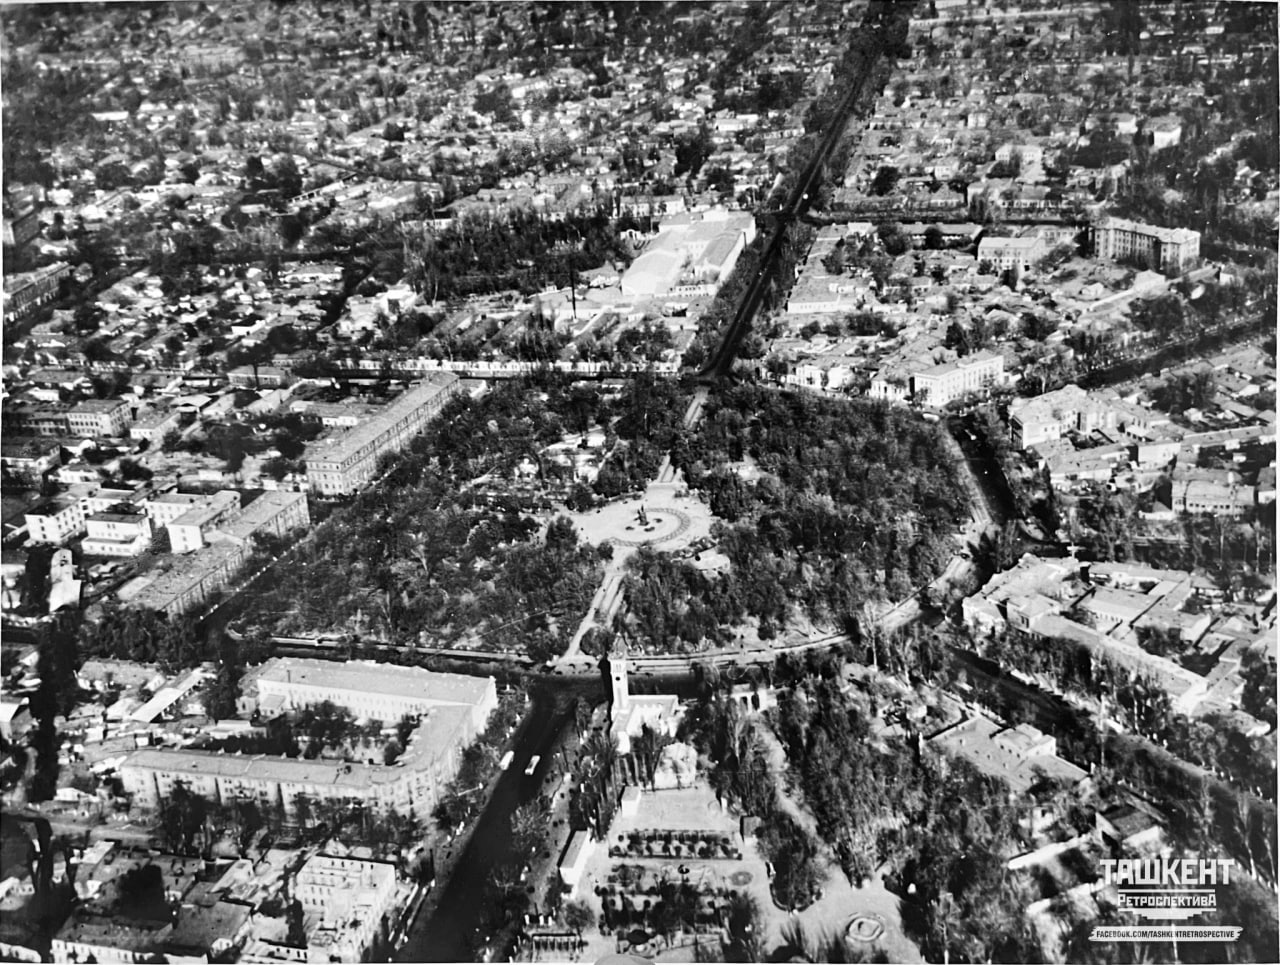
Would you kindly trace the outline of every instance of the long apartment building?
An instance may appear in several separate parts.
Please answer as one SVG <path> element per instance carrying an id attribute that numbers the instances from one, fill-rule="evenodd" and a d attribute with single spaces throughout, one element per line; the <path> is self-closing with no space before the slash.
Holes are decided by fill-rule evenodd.
<path id="1" fill-rule="evenodd" d="M 274 658 L 264 663 L 256 678 L 257 694 L 255 710 L 267 717 L 328 701 L 348 709 L 353 715 L 392 723 L 407 715 L 414 716 L 438 707 L 463 706 L 472 708 L 472 726 L 477 733 L 498 702 L 492 679 L 457 674 L 437 673 L 413 667 L 395 667 L 367 661 L 338 663 L 325 660 L 294 658 Z"/>
<path id="2" fill-rule="evenodd" d="M 71 266 L 64 262 L 57 262 L 49 266 L 23 275 L 6 282 L 0 301 L 0 308 L 7 319 L 16 319 L 54 298 L 65 280 L 71 276 Z"/>
<path id="3" fill-rule="evenodd" d="M 383 411 L 341 434 L 318 440 L 308 445 L 305 456 L 308 484 L 313 491 L 323 495 L 347 495 L 356 492 L 373 478 L 380 458 L 386 453 L 397 452 L 433 418 L 437 415 L 449 400 L 461 391 L 460 378 L 452 373 L 436 373 L 430 375 L 385 407 Z"/>
<path id="4" fill-rule="evenodd" d="M 300 796 L 316 801 L 359 802 L 382 813 L 392 810 L 419 818 L 429 813 L 458 769 L 462 750 L 482 730 L 490 712 L 498 705 L 494 679 L 435 673 L 421 669 L 364 663 L 341 664 L 302 660 L 272 660 L 258 680 L 260 706 L 269 713 L 328 699 L 354 713 L 392 722 L 408 707 L 420 720 L 400 758 L 392 765 L 186 750 L 142 749 L 129 755 L 119 769 L 121 781 L 137 807 L 152 811 L 180 784 L 214 802 L 249 799 L 296 816 Z"/>
<path id="5" fill-rule="evenodd" d="M 1200 233 L 1191 229 L 1159 227 L 1125 219 L 1108 217 L 1097 224 L 1093 230 L 1094 248 L 1096 256 L 1108 259 L 1149 263 L 1168 276 L 1179 275 L 1193 266 L 1199 257 Z"/>
<path id="6" fill-rule="evenodd" d="M 42 436 L 72 436 L 84 438 L 113 438 L 125 436 L 132 421 L 132 410 L 128 402 L 118 399 L 88 399 L 75 404 L 50 403 L 35 405 L 15 405 L 5 411 L 6 426 L 13 431 Z"/>
<path id="7" fill-rule="evenodd" d="M 127 605 L 155 610 L 174 617 L 204 603 L 214 591 L 221 590 L 233 579 L 253 551 L 252 537 L 259 532 L 281 537 L 292 530 L 309 525 L 310 519 L 306 493 L 267 492 L 261 494 L 241 512 L 228 521 L 218 523 L 218 529 L 207 529 L 208 521 L 196 526 L 196 535 L 191 538 L 193 545 L 182 547 L 200 551 L 168 557 L 160 566 L 167 568 L 154 571 L 127 584 L 118 594 Z M 175 532 L 172 524 L 185 519 L 185 514 L 169 524 L 171 533 Z"/>

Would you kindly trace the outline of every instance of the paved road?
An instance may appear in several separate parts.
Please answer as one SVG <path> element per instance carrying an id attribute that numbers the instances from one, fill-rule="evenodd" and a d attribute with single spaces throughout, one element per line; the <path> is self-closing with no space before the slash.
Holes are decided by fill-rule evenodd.
<path id="1" fill-rule="evenodd" d="M 884 47 L 884 24 L 875 26 L 863 21 L 855 30 L 878 32 L 880 42 L 874 55 L 863 51 L 857 73 L 835 111 L 816 151 L 798 178 L 787 200 L 774 215 L 775 219 L 771 234 L 764 246 L 758 269 L 748 284 L 718 347 L 701 372 L 704 377 L 724 378 L 731 373 L 739 346 L 776 279 L 776 266 L 783 249 L 789 224 L 805 215 L 825 173 L 826 162 L 848 129 L 854 106 L 873 74 Z"/>

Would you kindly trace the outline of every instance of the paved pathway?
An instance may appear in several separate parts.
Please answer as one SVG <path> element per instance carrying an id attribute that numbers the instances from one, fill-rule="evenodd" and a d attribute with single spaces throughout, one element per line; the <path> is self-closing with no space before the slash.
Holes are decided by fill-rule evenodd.
<path id="1" fill-rule="evenodd" d="M 680 540 L 694 523 L 687 512 L 672 505 L 683 486 L 679 471 L 671 464 L 669 453 L 663 460 L 656 478 L 647 487 L 641 503 L 650 519 L 674 519 L 676 523 L 674 530 L 665 525 L 652 537 L 618 535 L 607 537 L 602 541 L 627 550 L 646 545 L 657 545 Z M 609 629 L 625 601 L 622 589 L 623 576 L 628 552 L 616 553 L 606 568 L 601 584 L 565 653 L 555 661 L 557 667 L 567 672 L 580 672 L 595 665 L 598 658 L 581 652 L 581 642 L 590 630 L 597 627 Z M 694 428 L 701 421 L 703 409 L 709 394 L 709 388 L 704 386 L 694 392 L 682 424 L 688 429 Z"/>

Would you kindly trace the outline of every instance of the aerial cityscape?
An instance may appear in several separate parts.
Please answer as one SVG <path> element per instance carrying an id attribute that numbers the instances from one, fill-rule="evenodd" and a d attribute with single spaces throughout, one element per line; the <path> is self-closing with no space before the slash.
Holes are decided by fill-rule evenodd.
<path id="1" fill-rule="evenodd" d="M 0 962 L 580 962 L 1280 962 L 1277 893 L 1276 361 L 1280 114 L 1276 3 L 1216 0 L 534 0 L 164 0 L 0 6 L 3 184 L 3 642 L 0 676 Z"/>

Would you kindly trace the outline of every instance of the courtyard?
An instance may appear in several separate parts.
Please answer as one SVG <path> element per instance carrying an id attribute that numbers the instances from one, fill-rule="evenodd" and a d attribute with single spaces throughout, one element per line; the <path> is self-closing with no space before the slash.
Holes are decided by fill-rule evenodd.
<path id="1" fill-rule="evenodd" d="M 742 839 L 738 814 L 719 803 L 710 787 L 700 779 L 692 788 L 642 792 L 634 814 L 617 813 L 605 841 L 597 842 L 585 867 L 577 894 L 596 913 L 598 926 L 586 932 L 579 960 L 590 961 L 615 951 L 630 951 L 657 961 L 691 961 L 695 940 L 719 948 L 723 913 L 733 892 L 749 894 L 759 906 L 765 948 L 772 951 L 783 944 L 783 927 L 793 917 L 811 943 L 846 935 L 849 945 L 871 954 L 880 949 L 896 962 L 922 962 L 918 949 L 903 935 L 897 898 L 876 878 L 854 888 L 835 865 L 829 867 L 821 898 L 804 910 L 791 914 L 774 905 L 769 888 L 769 869 L 752 838 Z"/>

